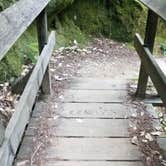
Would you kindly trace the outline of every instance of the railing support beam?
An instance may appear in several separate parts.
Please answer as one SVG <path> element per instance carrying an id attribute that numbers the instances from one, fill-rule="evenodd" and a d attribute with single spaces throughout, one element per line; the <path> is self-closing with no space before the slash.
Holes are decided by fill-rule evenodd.
<path id="1" fill-rule="evenodd" d="M 144 43 L 145 46 L 148 47 L 151 52 L 152 54 L 153 52 L 153 51 L 155 39 L 157 28 L 158 22 L 158 18 L 157 14 L 156 14 L 151 10 L 149 8 L 148 13 L 148 15 L 146 29 Z M 141 64 L 139 76 L 138 85 L 137 87 L 136 96 L 141 98 L 145 98 L 147 85 L 148 81 L 148 75 L 145 70 L 143 63 L 141 61 Z"/>
<path id="2" fill-rule="evenodd" d="M 37 25 L 38 41 L 39 49 L 39 53 L 41 53 L 45 45 L 47 44 L 48 40 L 48 29 L 47 25 L 48 27 L 47 20 L 47 13 L 46 9 L 44 9 L 37 18 Z M 50 79 L 49 70 L 49 66 L 48 66 L 45 74 L 43 80 L 41 87 L 41 91 L 43 95 L 49 95 L 51 92 L 51 86 Z"/>

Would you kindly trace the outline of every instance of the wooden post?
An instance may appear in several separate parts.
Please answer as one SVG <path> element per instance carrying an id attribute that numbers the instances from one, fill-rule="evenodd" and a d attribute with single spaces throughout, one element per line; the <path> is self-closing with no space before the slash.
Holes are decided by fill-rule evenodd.
<path id="1" fill-rule="evenodd" d="M 152 54 L 153 52 L 153 51 L 155 39 L 157 28 L 158 22 L 158 18 L 157 14 L 156 14 L 151 10 L 149 8 L 148 13 L 148 15 L 146 29 L 144 42 L 144 46 L 149 48 L 151 52 Z M 145 98 L 147 85 L 148 81 L 148 75 L 145 70 L 142 61 L 141 64 L 138 83 L 137 89 L 136 96 L 141 98 Z"/>
<path id="2" fill-rule="evenodd" d="M 44 47 L 47 43 L 48 39 L 48 34 L 47 19 L 47 14 L 46 9 L 44 9 L 37 18 L 37 27 L 38 37 L 39 53 L 41 53 Z M 49 66 L 48 66 L 45 74 L 43 80 L 41 87 L 42 94 L 46 95 L 50 94 L 51 90 L 50 76 L 49 73 Z"/>

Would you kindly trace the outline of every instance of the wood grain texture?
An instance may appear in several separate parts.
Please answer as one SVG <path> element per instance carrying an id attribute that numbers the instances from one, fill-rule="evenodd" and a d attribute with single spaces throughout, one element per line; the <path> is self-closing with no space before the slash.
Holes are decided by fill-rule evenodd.
<path id="1" fill-rule="evenodd" d="M 51 136 L 64 137 L 69 137 L 67 136 L 74 137 L 102 137 L 100 138 L 107 137 L 114 137 L 124 138 L 129 137 L 128 130 L 129 124 L 129 120 L 125 119 L 79 119 L 75 118 L 71 119 L 61 118 L 54 120 L 56 119 L 51 118 L 50 117 L 48 126 L 49 126 L 51 134 Z M 41 124 L 37 118 L 31 118 L 31 120 L 25 134 L 27 136 L 34 136 L 36 135 Z"/>
<path id="2" fill-rule="evenodd" d="M 1 60 L 12 46 L 23 33 L 41 12 L 47 5 L 48 4 L 50 0 L 21 0 L 19 1 L 9 8 L 0 13 L 0 56 L 0 60 Z"/>
<path id="3" fill-rule="evenodd" d="M 166 6 L 166 1 L 164 0 L 158 0 L 160 1 L 152 0 L 138 0 L 140 1 L 150 9 L 163 19 L 166 20 L 166 14 L 165 10 Z"/>
<path id="4" fill-rule="evenodd" d="M 115 90 L 83 90 L 65 90 L 64 95 L 64 99 L 62 99 L 62 102 L 70 103 L 74 102 L 74 103 L 78 102 L 85 103 L 103 103 L 122 103 L 124 102 L 127 95 L 127 92 L 124 90 L 117 91 Z"/>
<path id="5" fill-rule="evenodd" d="M 97 159 L 98 160 L 103 161 L 107 160 L 118 161 L 140 161 L 141 159 L 141 155 L 137 147 L 131 144 L 130 139 L 126 138 L 101 138 L 103 139 L 97 138 L 54 138 L 56 139 L 52 139 L 52 142 L 50 146 L 46 149 L 46 153 L 45 158 L 47 159 L 51 159 L 72 160 L 80 160 L 93 161 Z"/>
<path id="6" fill-rule="evenodd" d="M 30 114 L 37 94 L 40 86 L 42 82 L 44 74 L 48 65 L 51 56 L 54 48 L 55 42 L 55 34 L 53 31 L 50 35 L 48 43 L 44 48 L 39 58 L 30 78 L 20 99 L 16 107 L 16 110 L 11 119 L 7 127 L 5 134 L 5 140 L 0 151 L 0 165 L 6 166 L 10 166 L 12 163 L 18 147 L 22 138 L 25 128 L 29 120 Z"/>
<path id="7" fill-rule="evenodd" d="M 50 160 L 59 161 L 57 160 L 66 161 L 118 161 L 141 161 L 141 154 L 139 151 L 137 146 L 132 145 L 129 138 L 59 138 L 55 137 L 53 138 L 52 139 L 51 144 L 47 146 L 45 155 L 43 157 L 45 161 Z M 25 137 L 18 155 L 17 160 L 26 160 L 33 152 L 35 148 L 34 147 L 33 139 L 31 139 L 35 137 Z"/>
<path id="8" fill-rule="evenodd" d="M 144 165 L 140 162 L 123 161 L 49 161 L 51 160 L 47 161 L 45 166 L 142 166 Z"/>

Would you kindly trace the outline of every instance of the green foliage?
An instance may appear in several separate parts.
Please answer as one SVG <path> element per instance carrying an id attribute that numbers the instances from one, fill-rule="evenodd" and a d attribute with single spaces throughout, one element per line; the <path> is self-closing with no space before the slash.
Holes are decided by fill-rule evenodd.
<path id="1" fill-rule="evenodd" d="M 63 11 L 63 10 L 74 2 L 74 0 L 51 0 L 48 6 L 48 11 L 49 25 L 54 26 L 55 26 L 54 20 L 55 21 L 56 19 L 56 15 Z"/>
<path id="2" fill-rule="evenodd" d="M 49 15 L 56 14 L 54 13 L 58 14 L 59 13 L 67 7 L 67 6 L 71 5 L 74 1 L 75 0 L 51 0 L 49 4 L 48 11 Z"/>
<path id="3" fill-rule="evenodd" d="M 22 71 L 22 65 L 28 63 L 35 63 L 36 59 L 36 57 L 38 54 L 37 43 L 37 39 L 35 29 L 35 27 L 33 26 L 29 28 L 15 44 L 10 50 L 5 57 L 0 63 L 0 82 L 3 82 L 8 80 L 12 78 L 10 77 L 15 77 L 19 76 Z"/>
<path id="4" fill-rule="evenodd" d="M 29 62 L 35 63 L 38 55 L 38 47 L 37 38 L 37 34 L 35 26 L 31 26 L 23 35 L 18 41 L 19 45 L 18 43 L 18 48 L 20 52 L 21 55 L 24 56 L 25 64 L 26 62 L 27 61 L 31 61 Z"/>
<path id="5" fill-rule="evenodd" d="M 137 1 L 133 0 L 125 0 L 121 1 L 111 1 L 110 3 L 109 12 L 109 16 L 112 21 L 111 26 L 111 32 L 110 36 L 115 39 L 121 41 L 132 41 L 135 31 L 139 24 L 140 17 L 142 13 L 143 9 L 142 7 Z"/>
<path id="6" fill-rule="evenodd" d="M 0 0 L 0 11 L 1 11 L 8 7 L 12 4 L 16 2 L 16 0 Z"/>
<path id="7" fill-rule="evenodd" d="M 157 36 L 162 37 L 166 37 L 166 22 L 165 22 L 161 19 L 159 19 L 158 27 Z M 165 41 L 166 43 L 166 40 Z"/>
<path id="8" fill-rule="evenodd" d="M 76 40 L 80 46 L 84 45 L 87 41 L 88 40 L 88 36 L 82 32 L 78 26 L 76 25 L 75 24 L 72 20 L 65 16 L 64 16 L 63 21 L 61 22 L 59 22 L 58 26 L 57 24 L 58 28 L 56 38 L 57 41 L 56 44 L 57 49 L 59 47 L 66 47 L 70 45 L 73 45 L 74 40 Z"/>
<path id="9" fill-rule="evenodd" d="M 75 0 L 70 7 L 69 7 L 64 10 L 58 15 L 61 21 L 62 19 L 63 21 L 64 15 L 74 22 L 80 29 L 82 31 L 87 34 L 98 35 L 102 35 L 121 41 L 131 41 L 133 38 L 135 31 L 136 27 L 138 27 L 139 21 L 140 16 L 142 11 L 142 7 L 138 2 L 129 0 L 119 1 L 110 1 L 110 6 L 106 9 L 105 3 L 101 0 L 85 0 L 83 1 L 79 0 Z"/>
<path id="10" fill-rule="evenodd" d="M 110 24 L 111 20 L 107 17 L 104 7 L 103 2 L 100 0 L 94 0 L 96 1 L 89 0 L 85 0 L 83 1 L 79 0 L 75 0 L 73 4 L 68 8 L 62 12 L 61 11 L 60 17 L 61 21 L 63 17 L 61 16 L 65 15 L 75 23 L 81 30 L 82 31 L 87 34 L 98 35 L 102 34 L 103 35 L 107 35 L 110 29 Z"/>
<path id="11" fill-rule="evenodd" d="M 36 61 L 36 56 L 38 55 L 37 38 L 35 28 L 34 26 L 33 26 L 29 28 L 15 44 L 10 50 L 2 61 L 0 61 L 0 83 L 7 81 L 13 77 L 15 77 L 19 76 L 22 71 L 22 65 L 28 63 L 35 63 Z M 5 9 L 17 1 L 18 0 L 0 0 L 0 11 L 4 10 Z"/>
<path id="12" fill-rule="evenodd" d="M 0 62 L 0 82 L 3 82 L 8 80 L 12 77 L 16 77 L 17 76 L 21 73 L 22 61 L 23 60 L 19 53 L 17 49 L 18 48 L 14 46 L 10 51 L 6 57 Z"/>

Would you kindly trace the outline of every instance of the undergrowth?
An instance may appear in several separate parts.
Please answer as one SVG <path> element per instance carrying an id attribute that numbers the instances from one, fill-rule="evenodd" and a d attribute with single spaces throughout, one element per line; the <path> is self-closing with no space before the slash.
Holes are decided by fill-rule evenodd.
<path id="1" fill-rule="evenodd" d="M 101 0 L 51 0 L 48 8 L 49 26 L 54 29 L 56 29 L 56 48 L 69 46 L 78 43 L 78 45 L 82 47 L 87 44 L 89 40 L 94 37 L 98 37 L 102 36 L 113 39 L 118 41 L 127 43 L 128 46 L 133 49 L 133 41 L 135 32 L 139 32 L 143 38 L 146 24 L 147 9 L 136 0 L 112 1 L 108 1 L 109 3 L 106 7 L 105 1 Z M 22 70 L 22 64 L 35 63 L 36 61 L 36 56 L 38 55 L 37 40 L 36 30 L 35 25 L 32 25 L 22 36 L 15 44 L 5 57 L 0 63 L 0 83 L 14 78 L 19 76 Z M 166 23 L 159 19 L 159 23 L 156 41 L 155 54 L 164 54 L 161 50 L 161 45 L 166 51 L 166 42 L 165 38 L 166 34 Z M 0 11 L 11 5 L 18 0 L 0 0 Z"/>
<path id="2" fill-rule="evenodd" d="M 57 22 L 57 28 L 58 26 L 56 33 L 56 48 L 63 47 L 65 47 L 78 43 L 79 46 L 81 47 L 85 45 L 90 38 L 89 37 L 89 36 L 82 31 L 80 29 L 74 22 L 67 17 L 65 16 L 61 22 L 58 20 L 57 19 L 58 24 Z"/>
<path id="3" fill-rule="evenodd" d="M 35 27 L 32 25 L 21 37 L 10 50 L 3 59 L 0 63 L 0 83 L 7 81 L 12 80 L 20 75 L 22 71 L 22 65 L 25 64 L 34 63 L 36 62 L 36 58 L 38 54 L 37 39 Z"/>

